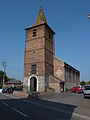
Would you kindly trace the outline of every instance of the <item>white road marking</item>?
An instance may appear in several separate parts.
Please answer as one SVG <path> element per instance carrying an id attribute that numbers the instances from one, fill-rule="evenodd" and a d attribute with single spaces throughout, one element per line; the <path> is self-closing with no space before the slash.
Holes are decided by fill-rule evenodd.
<path id="1" fill-rule="evenodd" d="M 7 103 L 3 102 L 0 102 L 6 106 L 9 106 Z"/>
<path id="2" fill-rule="evenodd" d="M 24 117 L 28 117 L 29 116 L 25 114 L 15 108 L 12 108 L 14 111 L 24 116 Z"/>
<path id="3" fill-rule="evenodd" d="M 54 107 L 49 106 L 42 104 L 33 102 L 26 100 L 22 100 L 24 101 L 35 105 L 43 107 L 49 109 L 59 112 L 69 114 L 71 114 L 70 111 L 62 110 L 63 109 L 58 109 Z M 88 116 L 83 115 L 78 113 L 73 112 L 72 115 L 73 116 L 84 119 L 89 120 L 90 120 L 90 117 Z M 71 112 L 72 112 L 72 111 L 71 110 Z"/>

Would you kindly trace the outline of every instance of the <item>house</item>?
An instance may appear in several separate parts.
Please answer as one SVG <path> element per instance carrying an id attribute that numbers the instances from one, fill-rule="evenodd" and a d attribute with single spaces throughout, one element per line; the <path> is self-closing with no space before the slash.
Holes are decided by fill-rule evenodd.
<path id="1" fill-rule="evenodd" d="M 22 88 L 22 82 L 18 80 L 13 79 L 7 82 L 5 82 L 5 87 L 11 87 L 12 86 L 16 88 L 14 89 L 18 89 L 17 90 Z"/>

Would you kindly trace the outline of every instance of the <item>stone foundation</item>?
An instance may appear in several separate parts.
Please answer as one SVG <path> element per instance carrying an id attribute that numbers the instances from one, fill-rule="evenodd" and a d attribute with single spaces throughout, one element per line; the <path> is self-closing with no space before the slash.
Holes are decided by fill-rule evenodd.
<path id="1" fill-rule="evenodd" d="M 39 93 L 44 92 L 45 92 L 45 83 L 44 76 L 37 76 L 38 80 L 38 91 L 36 92 L 41 92 Z M 24 77 L 23 87 L 23 91 L 27 93 L 28 93 L 28 83 L 29 77 Z"/>
<path id="2" fill-rule="evenodd" d="M 60 93 L 61 91 L 60 85 L 60 81 L 57 79 L 51 76 L 49 76 L 49 87 L 55 90 L 55 93 Z"/>
<path id="3" fill-rule="evenodd" d="M 28 92 L 28 77 L 24 77 L 23 86 L 23 92 L 29 93 Z"/>

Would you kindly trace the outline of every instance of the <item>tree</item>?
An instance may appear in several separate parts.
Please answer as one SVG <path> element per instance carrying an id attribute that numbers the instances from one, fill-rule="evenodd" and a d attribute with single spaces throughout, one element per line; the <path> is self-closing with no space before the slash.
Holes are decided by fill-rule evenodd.
<path id="1" fill-rule="evenodd" d="M 3 76 L 4 72 L 2 71 L 0 71 L 0 81 L 4 80 L 3 79 Z M 5 78 L 6 82 L 11 80 L 12 79 L 7 76 L 5 76 Z"/>
<path id="2" fill-rule="evenodd" d="M 0 71 L 0 88 L 2 88 L 2 83 L 3 77 L 3 73 L 4 72 Z"/>
<path id="3" fill-rule="evenodd" d="M 3 76 L 4 72 L 2 71 L 0 71 L 0 88 L 2 88 L 2 86 Z"/>
<path id="4" fill-rule="evenodd" d="M 0 71 L 0 81 L 3 80 L 3 76 L 4 72 L 2 71 Z"/>
<path id="5" fill-rule="evenodd" d="M 88 84 L 90 84 L 90 80 L 89 79 Z"/>
<path id="6" fill-rule="evenodd" d="M 0 71 L 0 88 L 2 88 L 3 76 L 4 72 L 2 71 Z M 12 80 L 8 77 L 6 75 L 5 78 L 6 81 L 5 82 Z"/>
<path id="7" fill-rule="evenodd" d="M 86 85 L 85 81 L 81 81 L 80 84 L 82 86 Z"/>

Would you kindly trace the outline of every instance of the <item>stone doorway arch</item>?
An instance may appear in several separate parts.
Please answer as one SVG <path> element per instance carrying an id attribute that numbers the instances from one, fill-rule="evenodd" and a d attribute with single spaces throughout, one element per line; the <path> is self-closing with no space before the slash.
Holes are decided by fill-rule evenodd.
<path id="1" fill-rule="evenodd" d="M 38 90 L 38 78 L 35 76 L 31 76 L 28 81 L 28 90 L 29 94 L 31 92 L 37 92 Z"/>
<path id="2" fill-rule="evenodd" d="M 37 90 L 37 81 L 36 77 L 32 77 L 30 80 L 30 91 L 32 92 L 36 92 Z"/>

